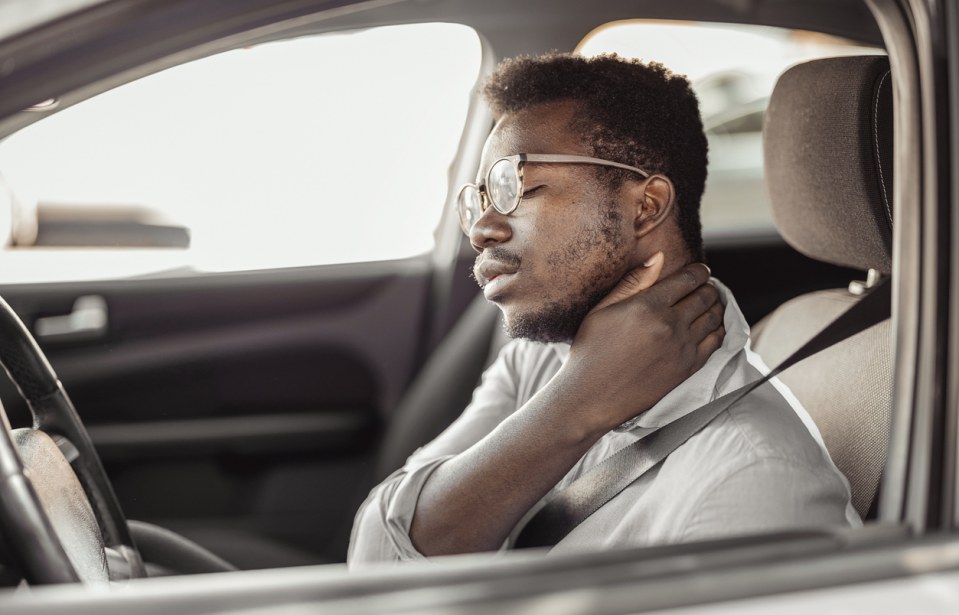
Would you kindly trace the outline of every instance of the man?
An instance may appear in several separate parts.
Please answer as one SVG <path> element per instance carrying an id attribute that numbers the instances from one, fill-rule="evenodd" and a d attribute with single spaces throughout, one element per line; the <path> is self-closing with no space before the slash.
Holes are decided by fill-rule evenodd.
<path id="1" fill-rule="evenodd" d="M 487 298 L 501 308 L 508 334 L 513 338 L 486 373 L 465 413 L 433 442 L 414 453 L 405 466 L 373 490 L 357 514 L 349 563 L 413 560 L 427 556 L 497 550 L 511 545 L 540 502 L 616 452 L 702 405 L 762 376 L 750 362 L 747 326 L 731 294 L 703 267 L 698 208 L 706 177 L 706 145 L 696 99 L 687 81 L 660 66 L 605 56 L 592 59 L 558 54 L 503 62 L 484 89 L 498 121 L 485 145 L 477 184 L 464 187 L 458 204 L 462 224 L 478 254 L 474 273 Z M 773 530 L 861 523 L 850 503 L 848 484 L 830 461 L 812 422 L 773 387 L 763 387 L 726 411 L 575 528 L 550 551 L 556 553 L 613 546 L 650 545 Z"/>

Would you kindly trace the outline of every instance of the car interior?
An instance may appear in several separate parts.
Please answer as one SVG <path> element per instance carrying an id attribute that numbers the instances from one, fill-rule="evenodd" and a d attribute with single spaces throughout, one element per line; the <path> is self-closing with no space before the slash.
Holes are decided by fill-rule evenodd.
<path id="1" fill-rule="evenodd" d="M 403 259 L 222 273 L 176 271 L 130 278 L 0 284 L 0 295 L 10 307 L 0 327 L 0 359 L 9 377 L 0 382 L 0 396 L 23 466 L 55 468 L 51 482 L 76 471 L 80 483 L 62 488 L 90 505 L 29 531 L 37 512 L 13 514 L 5 502 L 0 526 L 4 579 L 38 585 L 65 577 L 43 572 L 55 566 L 11 532 L 39 531 L 61 553 L 71 540 L 108 546 L 105 559 L 79 564 L 69 548 L 66 566 L 86 570 L 78 578 L 162 576 L 231 571 L 163 597 L 173 584 L 144 590 L 154 610 L 267 607 L 277 576 L 252 577 L 244 590 L 224 580 L 240 571 L 344 563 L 354 513 L 369 490 L 450 424 L 467 405 L 480 376 L 506 341 L 496 307 L 483 299 L 469 275 L 475 254 L 456 228 L 455 213 L 447 206 L 435 229 L 436 245 L 430 253 Z M 879 53 L 804 60 L 779 76 L 762 114 L 762 171 L 775 230 L 706 233 L 706 254 L 712 273 L 732 290 L 752 328 L 751 350 L 772 368 L 885 281 L 902 292 L 892 222 L 906 192 L 892 181 L 904 177 L 900 140 L 904 126 L 896 67 L 883 52 L 884 38 L 868 3 L 845 1 L 804 11 L 798 2 L 711 3 L 595 2 L 586 10 L 577 2 L 439 1 L 360 3 L 348 10 L 327 12 L 285 4 L 228 25 L 212 3 L 188 31 L 162 10 L 133 20 L 143 40 L 136 53 L 106 62 L 122 33 L 104 29 L 102 21 L 131 19 L 100 5 L 86 9 L 87 20 L 66 22 L 79 40 L 97 33 L 102 42 L 88 48 L 83 71 L 62 59 L 55 97 L 66 108 L 117 84 L 217 52 L 306 35 L 356 31 L 394 24 L 450 20 L 476 29 L 484 51 L 483 75 L 501 58 L 553 49 L 573 50 L 594 27 L 635 18 L 737 23 L 803 29 L 848 39 Z M 730 561 L 766 562 L 772 571 L 783 554 L 858 553 L 857 548 L 888 543 L 911 532 L 900 522 L 903 468 L 889 457 L 903 450 L 902 419 L 894 417 L 897 322 L 888 317 L 794 366 L 778 377 L 810 413 L 834 462 L 850 482 L 853 504 L 867 525 L 861 530 L 815 528 L 782 535 L 584 555 L 574 562 L 522 552 L 506 559 L 452 558 L 425 574 L 373 570 L 370 585 L 351 585 L 342 566 L 318 579 L 306 568 L 288 571 L 285 600 L 354 599 L 357 609 L 388 611 L 397 588 L 447 587 L 416 607 L 473 611 L 529 605 L 544 589 L 607 583 L 608 591 L 590 603 L 596 612 L 616 612 L 629 588 L 644 587 L 644 609 L 673 605 L 689 561 L 721 578 Z M 481 145 L 492 124 L 488 110 L 473 91 L 458 149 L 447 173 L 450 195 L 475 173 Z M 39 335 L 44 319 L 68 316 L 90 296 L 102 300 L 106 324 L 94 335 Z M 499 604 L 469 602 L 476 580 L 503 583 Z M 12 135 L 38 118 L 1 109 L 0 135 Z M 90 612 L 123 612 L 137 597 L 87 602 Z M 147 565 L 142 572 L 123 549 L 134 544 Z M 835 572 L 826 566 L 805 578 L 811 586 Z M 585 561 L 596 573 L 587 580 L 576 574 Z M 0 464 L 17 464 L 0 443 Z M 9 109 L 33 105 L 13 96 Z M 875 568 L 903 566 L 876 558 Z M 0 56 L 14 44 L 0 41 Z"/>

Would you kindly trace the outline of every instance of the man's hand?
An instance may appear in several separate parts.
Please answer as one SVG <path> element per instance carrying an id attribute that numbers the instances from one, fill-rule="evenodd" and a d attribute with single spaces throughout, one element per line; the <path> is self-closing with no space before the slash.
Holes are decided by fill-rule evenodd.
<path id="1" fill-rule="evenodd" d="M 657 283 L 664 261 L 662 253 L 658 253 L 645 264 L 627 273 L 620 282 L 585 318 L 572 345 L 569 361 L 563 369 L 567 378 L 589 398 L 597 401 L 583 417 L 587 429 L 603 433 L 653 406 L 670 391 L 698 370 L 721 344 L 725 333 L 723 322 L 724 307 L 719 300 L 718 290 L 708 282 L 710 273 L 705 264 L 690 264 Z"/>
<path id="2" fill-rule="evenodd" d="M 590 315 L 604 308 L 623 301 L 632 297 L 638 293 L 647 289 L 655 284 L 661 274 L 665 260 L 662 252 L 657 252 L 640 267 L 635 268 L 627 272 L 620 281 L 590 312 Z"/>

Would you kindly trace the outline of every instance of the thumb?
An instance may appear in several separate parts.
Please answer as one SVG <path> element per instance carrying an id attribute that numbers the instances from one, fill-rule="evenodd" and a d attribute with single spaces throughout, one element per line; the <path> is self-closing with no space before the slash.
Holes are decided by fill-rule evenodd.
<path id="1" fill-rule="evenodd" d="M 641 266 L 635 268 L 626 273 L 613 289 L 592 309 L 591 313 L 625 300 L 650 287 L 659 279 L 664 263 L 664 255 L 661 251 L 656 253 Z"/>

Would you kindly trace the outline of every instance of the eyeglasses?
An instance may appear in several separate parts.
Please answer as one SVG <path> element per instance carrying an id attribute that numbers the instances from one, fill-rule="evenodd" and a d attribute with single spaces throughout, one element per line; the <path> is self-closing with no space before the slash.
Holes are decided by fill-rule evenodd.
<path id="1" fill-rule="evenodd" d="M 510 156 L 499 159 L 491 166 L 486 178 L 486 183 L 478 185 L 470 183 L 461 188 L 457 198 L 457 210 L 462 230 L 468 235 L 472 226 L 491 204 L 501 214 L 508 215 L 516 209 L 523 196 L 523 171 L 525 163 L 592 164 L 613 167 L 636 172 L 644 178 L 650 177 L 647 172 L 639 168 L 611 161 L 586 156 L 553 154 L 524 154 Z"/>

